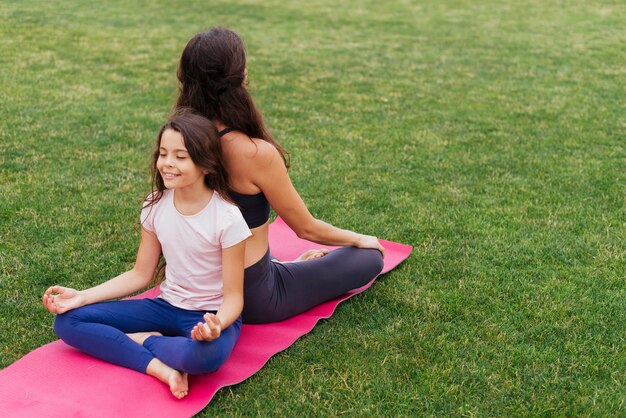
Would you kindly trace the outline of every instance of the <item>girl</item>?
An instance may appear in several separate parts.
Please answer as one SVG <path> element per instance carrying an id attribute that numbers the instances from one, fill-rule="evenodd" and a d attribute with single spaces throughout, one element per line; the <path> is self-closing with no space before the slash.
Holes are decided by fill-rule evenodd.
<path id="1" fill-rule="evenodd" d="M 55 330 L 63 341 L 95 357 L 154 376 L 168 385 L 173 395 L 180 399 L 188 394 L 188 373 L 201 374 L 213 372 L 223 364 L 230 354 L 240 334 L 243 299 L 244 242 L 250 232 L 238 208 L 226 200 L 227 176 L 222 165 L 220 143 L 214 125 L 203 117 L 182 109 L 173 115 L 159 132 L 152 164 L 153 192 L 147 199 L 141 213 L 141 239 L 135 264 L 132 269 L 100 285 L 81 291 L 56 285 L 47 289 L 43 297 L 44 306 L 51 312 L 57 314 L 54 324 Z M 151 282 L 161 254 L 166 260 L 165 279 L 160 286 L 161 294 L 158 298 L 107 302 L 102 301 L 123 297 L 144 288 Z"/>
<path id="2" fill-rule="evenodd" d="M 191 107 L 212 121 L 220 131 L 225 163 L 229 176 L 230 196 L 240 208 L 253 236 L 246 242 L 245 258 L 243 321 L 247 323 L 263 323 L 283 320 L 367 283 L 380 273 L 383 265 L 383 247 L 375 237 L 337 228 L 312 216 L 290 181 L 288 173 L 287 153 L 274 139 L 266 127 L 247 89 L 247 74 L 245 48 L 239 36 L 228 29 L 215 28 L 207 32 L 198 34 L 189 41 L 182 54 L 177 74 L 181 90 L 175 107 Z M 325 245 L 346 246 L 329 253 L 325 250 L 309 252 L 300 257 L 301 262 L 279 263 L 271 261 L 268 243 L 268 222 L 270 206 L 301 238 Z"/>

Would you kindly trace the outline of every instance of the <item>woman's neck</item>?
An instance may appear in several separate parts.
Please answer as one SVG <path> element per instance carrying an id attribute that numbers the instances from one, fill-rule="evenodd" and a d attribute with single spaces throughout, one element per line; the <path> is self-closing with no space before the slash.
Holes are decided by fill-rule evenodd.
<path id="1" fill-rule="evenodd" d="M 213 119 L 212 122 L 214 125 L 217 131 L 219 132 L 226 128 L 227 126 L 225 125 L 220 121 L 216 119 Z"/>

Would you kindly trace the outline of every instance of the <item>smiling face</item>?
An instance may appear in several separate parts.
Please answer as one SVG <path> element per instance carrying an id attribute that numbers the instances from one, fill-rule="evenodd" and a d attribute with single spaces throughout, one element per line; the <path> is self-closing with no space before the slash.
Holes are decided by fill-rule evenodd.
<path id="1" fill-rule="evenodd" d="M 169 189 L 187 189 L 191 190 L 204 187 L 204 177 L 207 171 L 197 166 L 193 161 L 185 145 L 184 139 L 182 134 L 172 129 L 165 129 L 161 136 L 159 147 L 159 155 L 156 163 L 156 167 L 163 180 L 165 187 Z"/>

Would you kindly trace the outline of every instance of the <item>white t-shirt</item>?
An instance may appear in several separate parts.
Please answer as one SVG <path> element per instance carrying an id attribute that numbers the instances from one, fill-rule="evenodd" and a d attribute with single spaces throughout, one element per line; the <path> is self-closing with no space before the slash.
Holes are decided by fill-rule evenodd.
<path id="1" fill-rule="evenodd" d="M 251 233 L 240 211 L 236 206 L 225 201 L 216 191 L 205 207 L 197 213 L 189 216 L 181 214 L 174 206 L 174 190 L 165 189 L 161 198 L 155 205 L 143 208 L 140 217 L 141 224 L 147 230 L 155 233 L 161 244 L 163 255 L 166 260 L 165 279 L 160 285 L 161 297 L 172 305 L 189 310 L 218 310 L 223 300 L 222 255 L 222 249 L 230 247 L 249 237 Z"/>

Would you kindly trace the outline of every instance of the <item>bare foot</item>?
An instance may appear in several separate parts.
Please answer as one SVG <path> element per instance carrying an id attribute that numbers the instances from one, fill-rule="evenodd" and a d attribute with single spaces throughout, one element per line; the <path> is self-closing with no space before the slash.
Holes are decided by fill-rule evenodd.
<path id="1" fill-rule="evenodd" d="M 188 373 L 184 373 L 174 369 L 160 361 L 159 359 L 154 358 L 148 365 L 146 373 L 158 379 L 169 386 L 171 392 L 177 399 L 181 399 L 188 394 Z"/>
<path id="2" fill-rule="evenodd" d="M 328 254 L 329 250 L 325 248 L 321 248 L 323 249 L 315 249 L 306 251 L 293 261 L 296 262 L 306 261 L 314 259 L 323 257 L 324 255 Z"/>
<path id="3" fill-rule="evenodd" d="M 143 345 L 143 343 L 148 337 L 153 336 L 162 336 L 162 334 L 158 332 L 139 332 L 135 333 L 127 333 L 126 335 L 134 341 L 140 345 Z"/>
<path id="4" fill-rule="evenodd" d="M 171 391 L 174 396 L 180 399 L 188 395 L 188 373 L 183 373 L 177 370 L 173 369 L 169 376 L 168 383 Z"/>

